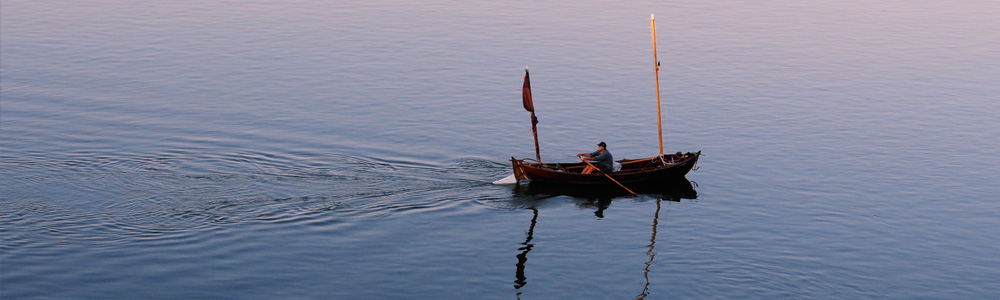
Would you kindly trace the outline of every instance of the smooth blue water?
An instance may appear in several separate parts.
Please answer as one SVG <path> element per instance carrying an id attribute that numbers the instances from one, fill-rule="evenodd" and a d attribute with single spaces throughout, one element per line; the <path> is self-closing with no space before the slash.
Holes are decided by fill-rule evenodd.
<path id="1" fill-rule="evenodd" d="M 1000 4 L 994 1 L 771 1 L 608 2 L 326 1 L 4 1 L 0 5 L 0 299 L 276 299 L 465 299 L 871 298 L 1000 299 L 1000 159 Z M 649 13 L 656 13 L 666 152 L 703 150 L 700 168 L 687 176 L 694 190 L 612 197 L 490 185 L 510 173 L 508 158 L 534 155 L 528 113 L 521 108 L 520 89 L 524 65 L 530 67 L 543 160 L 563 162 L 605 140 L 616 157 L 651 157 L 658 149 Z"/>

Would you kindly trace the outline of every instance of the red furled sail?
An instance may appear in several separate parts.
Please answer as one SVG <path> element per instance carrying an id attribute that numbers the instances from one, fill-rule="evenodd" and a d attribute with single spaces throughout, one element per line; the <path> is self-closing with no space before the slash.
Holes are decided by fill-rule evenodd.
<path id="1" fill-rule="evenodd" d="M 530 81 L 529 76 L 527 68 L 525 71 L 523 87 L 522 93 L 523 99 L 523 105 L 526 110 L 530 112 L 534 112 L 533 104 L 532 99 L 530 87 Z"/>
<path id="2" fill-rule="evenodd" d="M 541 163 L 538 139 L 537 134 L 537 130 L 536 125 L 538 124 L 538 120 L 535 114 L 532 99 L 530 87 L 530 80 L 528 70 L 526 66 L 524 78 L 524 82 L 522 90 L 523 105 L 525 109 L 531 113 L 532 131 L 534 139 L 536 156 L 536 162 Z"/>

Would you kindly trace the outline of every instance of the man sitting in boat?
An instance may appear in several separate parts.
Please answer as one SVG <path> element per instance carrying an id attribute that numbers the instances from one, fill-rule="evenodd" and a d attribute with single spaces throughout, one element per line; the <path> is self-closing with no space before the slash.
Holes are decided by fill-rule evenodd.
<path id="1" fill-rule="evenodd" d="M 590 161 L 594 163 L 594 166 L 588 164 L 581 174 L 589 174 L 596 170 L 594 167 L 595 166 L 603 172 L 610 173 L 613 168 L 613 159 L 611 153 L 606 149 L 606 145 L 603 141 L 598 144 L 598 150 L 592 153 L 580 153 L 576 155 L 583 161 Z"/>

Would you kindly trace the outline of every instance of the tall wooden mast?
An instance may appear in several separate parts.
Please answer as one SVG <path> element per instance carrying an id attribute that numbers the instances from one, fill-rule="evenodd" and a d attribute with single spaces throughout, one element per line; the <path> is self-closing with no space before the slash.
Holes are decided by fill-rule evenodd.
<path id="1" fill-rule="evenodd" d="M 657 105 L 658 128 L 659 134 L 659 144 L 660 156 L 663 156 L 663 144 L 662 121 L 660 99 L 660 93 L 658 77 L 658 72 L 660 64 L 657 57 L 656 43 L 655 26 L 655 18 L 653 14 L 651 15 L 652 39 L 653 45 L 656 87 Z"/>

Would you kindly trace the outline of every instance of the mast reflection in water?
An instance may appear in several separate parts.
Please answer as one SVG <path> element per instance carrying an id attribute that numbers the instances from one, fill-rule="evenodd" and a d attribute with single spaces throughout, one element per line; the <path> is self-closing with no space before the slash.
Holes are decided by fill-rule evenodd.
<path id="1" fill-rule="evenodd" d="M 517 265 L 516 278 L 514 288 L 519 289 L 526 284 L 526 277 L 524 273 L 525 265 L 527 258 L 527 253 L 531 251 L 534 245 L 535 244 L 530 243 L 533 237 L 533 233 L 538 217 L 538 210 L 535 208 L 528 208 L 533 211 L 533 215 L 525 242 L 522 243 L 523 247 L 519 248 L 522 252 L 517 255 L 518 262 Z"/>
<path id="2" fill-rule="evenodd" d="M 657 228 L 662 199 L 657 199 L 657 203 L 656 210 L 654 214 L 652 229 L 652 234 L 646 255 L 650 258 L 645 264 L 644 274 L 645 284 L 643 290 L 640 294 L 636 296 L 636 300 L 645 299 L 648 295 L 650 266 L 651 266 L 656 254 L 655 249 L 655 242 L 657 234 Z M 679 201 L 678 199 L 673 201 Z"/>

